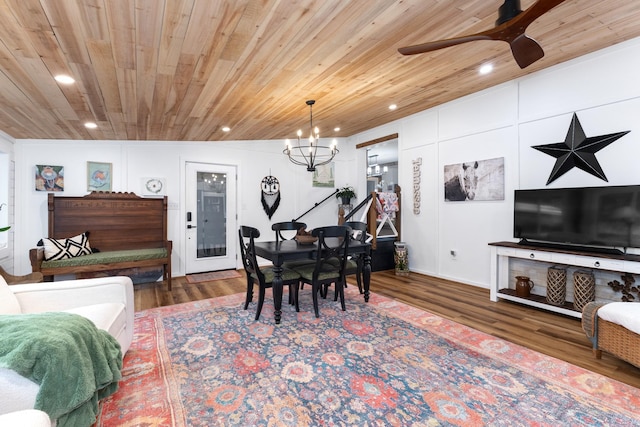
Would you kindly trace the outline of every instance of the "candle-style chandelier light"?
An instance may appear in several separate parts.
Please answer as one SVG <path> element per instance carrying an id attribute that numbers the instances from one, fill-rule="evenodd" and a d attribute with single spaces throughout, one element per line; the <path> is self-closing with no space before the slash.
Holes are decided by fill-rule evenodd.
<path id="1" fill-rule="evenodd" d="M 337 148 L 337 139 L 332 141 L 331 145 L 327 146 L 320 145 L 319 129 L 313 126 L 313 120 L 312 107 L 315 103 L 315 100 L 307 100 L 306 103 L 309 107 L 310 111 L 310 134 L 308 140 L 308 145 L 303 145 L 301 141 L 302 134 L 302 130 L 297 130 L 297 146 L 292 146 L 290 140 L 286 140 L 286 147 L 283 151 L 293 163 L 307 167 L 307 171 L 313 172 L 319 166 L 329 163 L 339 151 Z"/>

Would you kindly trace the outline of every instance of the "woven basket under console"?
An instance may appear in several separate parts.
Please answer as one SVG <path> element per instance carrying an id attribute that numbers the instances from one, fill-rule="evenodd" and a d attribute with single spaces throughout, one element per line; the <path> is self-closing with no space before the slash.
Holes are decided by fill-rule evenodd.
<path id="1" fill-rule="evenodd" d="M 595 300 L 595 277 L 590 271 L 574 271 L 573 277 L 574 281 L 574 309 L 581 311 L 587 303 Z"/>
<path id="2" fill-rule="evenodd" d="M 548 268 L 547 277 L 546 299 L 547 303 L 558 306 L 564 305 L 566 296 L 566 289 L 567 271 L 566 267 L 553 266 Z"/>

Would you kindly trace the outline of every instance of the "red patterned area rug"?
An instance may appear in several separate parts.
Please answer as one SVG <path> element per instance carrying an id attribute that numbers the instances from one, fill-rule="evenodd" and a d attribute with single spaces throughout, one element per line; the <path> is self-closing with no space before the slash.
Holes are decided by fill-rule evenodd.
<path id="1" fill-rule="evenodd" d="M 301 313 L 285 303 L 281 325 L 274 325 L 272 304 L 265 302 L 260 321 L 254 321 L 256 303 L 243 311 L 243 294 L 136 312 L 134 343 L 125 358 L 120 391 L 103 402 L 98 426 L 454 426 L 637 426 L 640 390 L 619 382 L 373 293 L 368 305 L 351 285 L 347 290 L 347 312 L 342 312 L 333 298 L 320 299 L 321 319 L 314 318 L 309 289 L 301 290 Z"/>
<path id="2" fill-rule="evenodd" d="M 224 279 L 237 278 L 242 276 L 237 270 L 223 270 L 221 271 L 217 271 L 186 275 L 186 281 L 191 284 L 195 283 L 199 283 Z"/>

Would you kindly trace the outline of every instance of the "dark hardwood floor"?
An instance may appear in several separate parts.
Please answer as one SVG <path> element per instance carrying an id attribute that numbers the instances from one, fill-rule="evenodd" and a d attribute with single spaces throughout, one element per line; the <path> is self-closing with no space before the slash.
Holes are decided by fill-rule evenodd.
<path id="1" fill-rule="evenodd" d="M 640 369 L 608 354 L 603 354 L 602 359 L 596 359 L 592 353 L 591 345 L 581 328 L 580 320 L 507 301 L 491 302 L 489 298 L 489 290 L 428 276 L 412 273 L 408 277 L 396 276 L 393 270 L 372 273 L 371 291 L 403 302 L 484 332 L 601 374 L 636 387 L 640 389 Z M 172 279 L 173 289 L 170 293 L 156 283 L 135 285 L 135 306 L 137 311 L 157 307 L 244 292 L 247 286 L 244 272 L 241 278 L 191 284 L 187 283 L 183 276 Z M 349 278 L 350 285 L 355 281 Z"/>

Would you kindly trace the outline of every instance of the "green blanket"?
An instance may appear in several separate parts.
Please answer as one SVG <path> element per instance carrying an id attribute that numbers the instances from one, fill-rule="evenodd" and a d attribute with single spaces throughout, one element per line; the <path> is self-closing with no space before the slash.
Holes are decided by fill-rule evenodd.
<path id="1" fill-rule="evenodd" d="M 97 418 L 99 400 L 114 393 L 118 387 L 118 382 L 121 378 L 122 358 L 119 342 L 105 331 L 99 329 L 89 320 L 74 313 L 53 313 L 0 315 L 0 367 L 8 368 L 40 385 L 39 392 L 36 399 L 35 408 L 45 411 L 52 419 L 57 420 L 58 427 L 73 426 L 91 426 Z"/>

